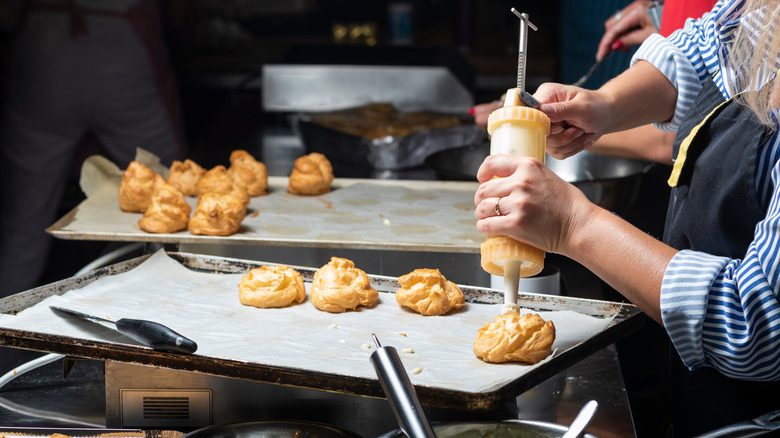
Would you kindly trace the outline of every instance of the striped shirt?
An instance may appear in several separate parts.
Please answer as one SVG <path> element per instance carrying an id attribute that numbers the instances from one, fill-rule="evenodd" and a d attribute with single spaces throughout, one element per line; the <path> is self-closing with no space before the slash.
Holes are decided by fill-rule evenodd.
<path id="1" fill-rule="evenodd" d="M 780 380 L 780 305 L 777 294 L 780 287 L 780 193 L 774 190 L 780 176 L 780 138 L 776 132 L 766 143 L 759 146 L 756 170 L 756 192 L 760 203 L 768 212 L 756 226 L 753 239 L 742 259 L 731 259 L 689 250 L 682 250 L 674 256 L 664 274 L 661 291 L 661 309 L 664 326 L 684 363 L 691 369 L 710 365 L 729 377 L 747 380 Z M 645 60 L 657 67 L 679 91 L 673 120 L 656 125 L 662 129 L 675 131 L 692 104 L 706 77 L 710 75 L 725 99 L 737 94 L 735 83 L 736 68 L 729 64 L 728 44 L 738 25 L 745 25 L 748 30 L 757 28 L 754 23 L 762 18 L 761 11 L 739 16 L 737 12 L 741 2 L 735 0 L 721 0 L 699 20 L 687 19 L 685 26 L 665 39 L 656 34 L 650 37 L 640 48 L 632 61 Z M 772 78 L 774 72 L 767 72 L 757 86 Z M 778 114 L 776 109 L 771 118 L 777 123 Z"/>

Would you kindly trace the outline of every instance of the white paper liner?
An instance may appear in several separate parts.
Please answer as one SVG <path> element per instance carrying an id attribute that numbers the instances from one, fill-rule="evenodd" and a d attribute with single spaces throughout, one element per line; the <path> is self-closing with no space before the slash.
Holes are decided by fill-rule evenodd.
<path id="1" fill-rule="evenodd" d="M 478 393 L 497 388 L 544 364 L 549 358 L 537 364 L 487 364 L 473 354 L 472 347 L 477 331 L 501 312 L 501 304 L 492 305 L 469 303 L 459 310 L 443 316 L 425 316 L 400 308 L 392 293 L 380 292 L 380 301 L 375 307 L 335 314 L 319 311 L 308 299 L 299 305 L 278 309 L 262 309 L 241 305 L 237 286 L 243 274 L 204 273 L 190 270 L 160 251 L 130 271 L 117 275 L 104 277 L 84 287 L 48 298 L 16 315 L 0 315 L 0 326 L 10 329 L 18 329 L 76 338 L 130 344 L 135 343 L 113 330 L 100 325 L 56 313 L 47 306 L 56 305 L 110 319 L 135 318 L 159 322 L 196 341 L 198 345 L 197 355 L 331 374 L 375 379 L 376 375 L 369 358 L 374 349 L 371 334 L 375 333 L 382 345 L 396 347 L 413 384 L 442 389 Z M 554 322 L 557 334 L 553 349 L 555 354 L 559 354 L 599 333 L 611 324 L 612 318 L 597 318 L 570 311 L 538 312 L 543 318 Z M 417 374 L 412 373 L 418 368 L 423 370 Z"/>
<path id="2" fill-rule="evenodd" d="M 442 181 L 406 181 L 336 178 L 329 193 L 317 196 L 300 196 L 287 193 L 289 177 L 269 176 L 268 194 L 251 198 L 247 213 L 237 233 L 229 236 L 215 236 L 195 235 L 186 230 L 173 233 L 156 234 L 143 231 L 137 223 L 143 214 L 126 212 L 120 210 L 117 196 L 123 171 L 106 158 L 96 155 L 88 158 L 82 167 L 80 185 L 87 197 L 73 212 L 50 227 L 49 232 L 59 238 L 88 240 L 157 241 L 168 243 L 187 242 L 217 244 L 233 243 L 248 244 L 273 244 L 361 248 L 383 248 L 477 253 L 484 236 L 476 231 L 473 198 L 477 183 Z M 136 159 L 161 174 L 167 175 L 167 169 L 160 165 L 158 158 L 148 152 L 138 148 Z M 197 203 L 197 197 L 188 196 L 187 201 L 193 210 Z"/>

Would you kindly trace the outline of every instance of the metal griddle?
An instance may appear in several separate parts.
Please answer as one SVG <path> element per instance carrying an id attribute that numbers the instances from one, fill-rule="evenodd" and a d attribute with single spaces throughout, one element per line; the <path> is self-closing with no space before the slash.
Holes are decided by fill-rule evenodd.
<path id="1" fill-rule="evenodd" d="M 163 352 L 132 345 L 67 337 L 23 330 L 0 328 L 0 345 L 63 354 L 72 356 L 152 366 L 262 382 L 378 398 L 384 395 L 377 379 L 361 378 L 297 369 L 193 355 L 185 355 Z M 644 316 L 635 306 L 628 304 L 549 295 L 520 294 L 518 305 L 538 311 L 555 310 L 570 310 L 597 317 L 607 317 L 617 313 L 613 323 L 597 335 L 552 357 L 549 361 L 517 379 L 483 392 L 469 392 L 422 386 L 415 387 L 423 405 L 473 411 L 485 411 L 498 408 L 507 400 L 524 392 L 586 357 L 638 329 L 644 321 Z M 0 300 L 0 313 L 15 314 L 53 295 L 61 295 L 70 290 L 76 289 L 103 277 L 129 271 L 140 264 L 151 255 L 146 255 L 11 296 Z M 260 262 L 181 253 L 168 253 L 170 257 L 189 269 L 212 273 L 242 273 L 264 264 Z M 502 291 L 462 286 L 467 302 L 497 304 L 504 302 Z M 399 286 L 395 277 L 371 276 L 372 286 L 381 292 L 395 291 Z M 309 282 L 317 269 L 296 267 Z"/>

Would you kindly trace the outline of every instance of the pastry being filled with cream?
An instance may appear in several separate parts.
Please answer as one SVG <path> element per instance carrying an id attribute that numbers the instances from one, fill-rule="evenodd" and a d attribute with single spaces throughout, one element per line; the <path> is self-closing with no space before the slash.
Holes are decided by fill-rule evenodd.
<path id="1" fill-rule="evenodd" d="M 534 364 L 539 362 L 551 354 L 556 332 L 552 321 L 546 321 L 537 314 L 528 313 L 521 315 L 515 312 L 507 312 L 495 317 L 494 321 L 483 326 L 478 332 L 473 344 L 473 350 L 476 356 L 482 360 L 490 363 L 519 362 Z"/>

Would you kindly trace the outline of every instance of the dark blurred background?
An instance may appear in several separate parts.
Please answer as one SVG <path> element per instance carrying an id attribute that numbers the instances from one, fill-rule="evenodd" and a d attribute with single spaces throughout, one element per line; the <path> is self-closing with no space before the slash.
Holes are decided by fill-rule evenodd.
<path id="1" fill-rule="evenodd" d="M 242 148 L 263 160 L 264 145 L 271 141 L 293 142 L 287 114 L 262 110 L 262 67 L 271 64 L 431 65 L 444 64 L 457 68 L 457 77 L 472 95 L 474 104 L 496 100 L 516 83 L 519 19 L 510 12 L 511 7 L 528 14 L 539 30 L 529 32 L 526 88 L 532 93 L 543 81 L 573 82 L 591 67 L 606 18 L 627 4 L 629 0 L 558 0 L 544 1 L 472 0 L 297 0 L 275 1 L 227 0 L 159 0 L 166 45 L 175 76 L 187 156 L 207 168 L 228 163 L 229 153 Z M 665 349 L 656 340 L 665 336 L 652 326 L 651 331 L 622 347 L 633 360 L 628 360 L 623 372 L 632 383 L 632 404 L 643 412 L 657 402 L 659 376 L 653 370 L 666 364 L 646 356 L 636 348 Z M 85 265 L 118 244 L 55 240 L 41 285 L 69 277 Z M 629 219 L 648 232 L 659 236 L 662 225 L 665 195 L 649 188 L 663 179 L 651 171 L 640 196 L 646 200 L 637 204 Z M 58 216 L 66 215 L 85 198 L 77 183 L 81 164 L 88 155 L 102 152 L 99 144 L 87 137 L 73 161 Z M 0 61 L 5 67 L 13 34 L 22 23 L 25 0 L 3 0 L 0 10 Z M 627 67 L 631 54 L 615 53 L 584 86 L 594 89 Z M 408 27 L 393 27 L 399 17 Z M 622 299 L 616 293 L 609 298 Z"/>
<path id="2" fill-rule="evenodd" d="M 625 0 L 591 1 L 560 0 L 544 2 L 525 2 L 502 0 L 327 0 L 250 1 L 242 0 L 159 0 L 168 52 L 175 74 L 188 156 L 205 167 L 226 163 L 231 150 L 243 148 L 262 157 L 263 132 L 286 127 L 286 114 L 265 113 L 262 108 L 261 70 L 263 65 L 291 63 L 372 64 L 438 64 L 442 59 L 424 59 L 427 53 L 446 53 L 457 59 L 459 78 L 471 93 L 475 104 L 495 100 L 516 82 L 519 19 L 509 11 L 512 7 L 527 13 L 539 30 L 528 34 L 527 89 L 532 92 L 542 83 L 548 81 L 573 82 L 588 69 L 594 60 L 597 43 L 603 31 L 603 23 L 611 13 L 629 3 Z M 55 250 L 46 273 L 46 283 L 69 276 L 103 249 L 103 243 L 55 242 Z M 24 0 L 5 0 L 0 8 L 0 62 L 5 63 L 13 34 L 23 21 Z M 86 138 L 82 150 L 74 160 L 70 179 L 60 209 L 63 215 L 84 199 L 77 182 L 81 163 L 86 156 L 100 152 L 100 145 Z M 595 88 L 628 65 L 629 54 L 618 53 L 585 85 Z M 411 21 L 407 32 L 392 29 L 393 15 L 399 11 Z"/>

